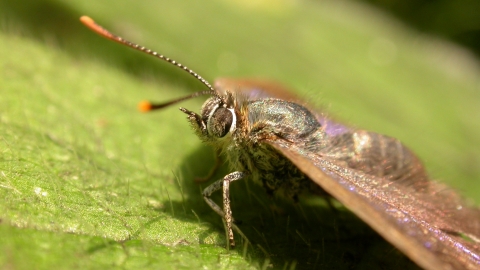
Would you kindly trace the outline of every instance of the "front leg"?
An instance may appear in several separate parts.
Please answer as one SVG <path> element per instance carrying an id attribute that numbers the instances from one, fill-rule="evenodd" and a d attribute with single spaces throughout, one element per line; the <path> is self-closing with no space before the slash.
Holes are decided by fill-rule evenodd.
<path id="1" fill-rule="evenodd" d="M 229 191 L 229 186 L 231 182 L 241 179 L 245 177 L 245 173 L 236 171 L 238 172 L 233 172 L 227 175 L 222 179 L 216 181 L 204 189 L 203 193 L 204 199 L 207 203 L 214 211 L 225 219 L 227 228 L 228 240 L 231 247 L 234 247 L 235 245 L 234 237 L 232 228 L 234 227 L 233 222 L 233 218 L 230 204 Z M 219 189 L 223 188 L 223 210 L 210 198 L 211 194 Z"/>

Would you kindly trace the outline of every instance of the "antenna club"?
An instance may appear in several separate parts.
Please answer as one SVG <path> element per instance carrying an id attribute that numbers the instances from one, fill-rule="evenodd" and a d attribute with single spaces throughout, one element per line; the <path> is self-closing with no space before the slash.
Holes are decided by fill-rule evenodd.
<path id="1" fill-rule="evenodd" d="M 151 102 L 147 101 L 143 101 L 139 103 L 138 106 L 139 111 L 144 112 L 148 112 L 152 110 L 153 108 L 153 106 Z"/>
<path id="2" fill-rule="evenodd" d="M 86 25 L 90 25 L 95 23 L 93 19 L 92 19 L 88 16 L 83 15 L 83 16 L 80 17 L 80 21 L 84 24 Z"/>

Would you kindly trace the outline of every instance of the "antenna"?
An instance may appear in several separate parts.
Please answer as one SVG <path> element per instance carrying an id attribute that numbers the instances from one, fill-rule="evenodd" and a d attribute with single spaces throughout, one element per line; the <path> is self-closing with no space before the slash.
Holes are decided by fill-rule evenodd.
<path id="1" fill-rule="evenodd" d="M 187 99 L 195 97 L 202 95 L 211 94 L 215 94 L 216 92 L 209 82 L 192 70 L 178 62 L 163 55 L 149 49 L 143 46 L 136 44 L 124 39 L 123 38 L 112 33 L 106 29 L 96 23 L 94 20 L 87 16 L 81 16 L 80 21 L 94 32 L 105 38 L 127 46 L 160 59 L 182 69 L 187 72 L 205 85 L 209 90 L 205 91 L 198 92 L 167 102 L 159 104 L 154 104 L 147 101 L 141 102 L 139 105 L 139 109 L 144 112 L 154 110 L 161 109 Z"/>
<path id="2" fill-rule="evenodd" d="M 149 112 L 147 111 L 162 109 L 169 106 L 180 102 L 188 99 L 203 95 L 212 94 L 212 91 L 208 90 L 204 91 L 196 92 L 195 93 L 169 101 L 162 103 L 152 103 L 149 101 L 143 101 L 138 104 L 138 109 L 143 112 Z"/>

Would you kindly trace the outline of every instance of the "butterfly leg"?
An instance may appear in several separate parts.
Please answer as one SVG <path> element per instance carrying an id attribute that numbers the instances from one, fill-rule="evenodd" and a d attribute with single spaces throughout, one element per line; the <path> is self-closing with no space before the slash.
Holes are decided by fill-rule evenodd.
<path id="1" fill-rule="evenodd" d="M 233 224 L 233 218 L 231 209 L 230 205 L 229 188 L 230 183 L 237 180 L 241 179 L 245 177 L 245 173 L 236 171 L 238 172 L 233 172 L 227 175 L 222 179 L 218 180 L 210 185 L 204 189 L 203 193 L 204 199 L 207 203 L 214 211 L 225 219 L 227 228 L 228 240 L 231 248 L 235 246 L 235 244 L 233 232 L 233 228 L 238 229 Z M 220 190 L 223 189 L 223 211 L 210 197 L 213 192 Z"/>

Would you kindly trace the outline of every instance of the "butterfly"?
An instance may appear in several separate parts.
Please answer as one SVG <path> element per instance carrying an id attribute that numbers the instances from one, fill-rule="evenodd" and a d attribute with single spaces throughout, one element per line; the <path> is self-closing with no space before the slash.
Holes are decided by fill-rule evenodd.
<path id="1" fill-rule="evenodd" d="M 111 33 L 86 16 L 81 16 L 80 21 L 101 36 L 151 55 L 170 63 L 188 72 L 206 86 L 206 90 L 167 102 L 158 104 L 147 102 L 139 104 L 142 111 L 158 110 L 196 96 L 209 95 L 199 114 L 184 108 L 179 109 L 187 115 L 188 121 L 199 138 L 225 154 L 233 171 L 209 186 L 202 192 L 206 203 L 225 220 L 229 246 L 235 247 L 234 230 L 242 234 L 235 224 L 230 204 L 230 184 L 236 180 L 250 179 L 262 186 L 269 193 L 282 195 L 296 200 L 299 195 L 306 193 L 316 194 L 328 199 L 332 197 L 340 202 L 387 240 L 420 266 L 427 269 L 480 269 L 480 210 L 471 206 L 452 190 L 430 179 L 421 163 L 414 153 L 394 138 L 363 130 L 355 129 L 336 123 L 321 113 L 311 109 L 280 85 L 263 81 L 223 79 L 217 80 L 214 86 L 186 66 L 142 46 L 133 43 Z M 211 194 L 221 190 L 223 198 L 221 207 L 211 199 Z"/>

